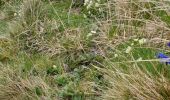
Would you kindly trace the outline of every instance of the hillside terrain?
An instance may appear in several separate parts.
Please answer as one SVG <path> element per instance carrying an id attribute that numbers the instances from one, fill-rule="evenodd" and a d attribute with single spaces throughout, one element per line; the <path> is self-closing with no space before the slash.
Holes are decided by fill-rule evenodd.
<path id="1" fill-rule="evenodd" d="M 0 100 L 169 100 L 170 98 L 170 15 L 170 1 L 165 0 L 0 0 Z"/>

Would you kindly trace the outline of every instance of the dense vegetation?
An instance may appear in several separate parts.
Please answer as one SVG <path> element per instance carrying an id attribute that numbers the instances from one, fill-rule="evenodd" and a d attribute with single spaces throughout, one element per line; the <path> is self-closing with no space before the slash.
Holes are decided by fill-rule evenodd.
<path id="1" fill-rule="evenodd" d="M 170 61 L 169 63 L 170 45 L 170 2 L 161 0 L 83 0 L 54 0 L 0 0 L 0 100 L 166 100 L 170 99 Z M 167 59 L 160 59 L 162 58 L 169 58 Z"/>

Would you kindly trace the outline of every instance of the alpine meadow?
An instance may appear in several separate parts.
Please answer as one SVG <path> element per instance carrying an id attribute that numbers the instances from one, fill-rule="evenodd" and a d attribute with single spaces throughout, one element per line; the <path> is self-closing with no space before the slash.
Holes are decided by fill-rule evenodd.
<path id="1" fill-rule="evenodd" d="M 170 0 L 0 0 L 0 100 L 170 100 Z"/>

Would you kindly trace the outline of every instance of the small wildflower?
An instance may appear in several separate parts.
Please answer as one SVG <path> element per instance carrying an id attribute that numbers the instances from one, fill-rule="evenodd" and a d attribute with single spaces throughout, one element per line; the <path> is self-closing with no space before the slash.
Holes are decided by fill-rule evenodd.
<path id="1" fill-rule="evenodd" d="M 141 44 L 141 45 L 147 42 L 148 41 L 144 38 L 143 38 L 139 40 L 139 44 Z"/>
<path id="2" fill-rule="evenodd" d="M 165 55 L 166 54 L 160 53 L 158 53 L 157 56 L 158 59 L 159 57 L 160 61 L 161 62 L 165 62 L 166 64 L 170 64 L 170 57 Z"/>
<path id="3" fill-rule="evenodd" d="M 95 31 L 91 31 L 91 33 L 95 34 L 97 32 Z"/>
<path id="4" fill-rule="evenodd" d="M 168 41 L 167 46 L 170 47 L 170 42 L 169 43 Z"/>
<path id="5" fill-rule="evenodd" d="M 132 49 L 132 47 L 130 46 L 128 46 L 125 52 L 126 53 L 130 53 Z"/>
<path id="6" fill-rule="evenodd" d="M 94 1 L 90 0 L 89 5 L 92 5 L 94 3 L 92 2 Z"/>
<path id="7" fill-rule="evenodd" d="M 134 41 L 138 41 L 140 39 L 134 39 Z"/>
<path id="8" fill-rule="evenodd" d="M 55 65 L 53 65 L 53 68 L 57 68 L 57 66 Z"/>
<path id="9" fill-rule="evenodd" d="M 118 58 L 118 54 L 114 54 L 115 59 L 117 56 Z"/>
<path id="10" fill-rule="evenodd" d="M 162 53 L 158 53 L 157 58 L 169 58 L 169 57 Z"/>
<path id="11" fill-rule="evenodd" d="M 135 45 L 133 44 L 135 43 L 131 43 L 131 46 Z"/>
<path id="12" fill-rule="evenodd" d="M 14 13 L 14 16 L 17 16 L 17 13 Z"/>
<path id="13" fill-rule="evenodd" d="M 143 60 L 142 59 L 142 57 L 140 57 L 136 60 L 139 61 Z"/>

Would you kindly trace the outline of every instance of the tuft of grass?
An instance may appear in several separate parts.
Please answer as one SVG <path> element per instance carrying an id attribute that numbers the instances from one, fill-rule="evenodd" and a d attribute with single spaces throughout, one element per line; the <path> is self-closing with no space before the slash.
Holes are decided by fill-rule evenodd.
<path id="1" fill-rule="evenodd" d="M 169 87 L 168 89 L 169 80 L 166 76 L 162 75 L 164 73 L 159 73 L 159 76 L 156 76 L 152 74 L 146 70 L 140 69 L 140 67 L 136 64 L 135 64 L 131 66 L 125 66 L 129 69 L 125 71 L 118 67 L 114 67 L 116 66 L 113 62 L 112 67 L 111 67 L 107 69 L 100 68 L 96 68 L 98 69 L 102 72 L 103 72 L 105 79 L 109 81 L 109 82 L 106 89 L 104 89 L 102 93 L 103 93 L 102 97 L 104 100 L 119 99 L 138 99 L 136 100 L 145 99 L 157 99 L 161 100 L 165 99 L 169 99 Z M 166 68 L 164 69 L 167 70 Z M 155 67 L 157 67 L 156 65 Z M 167 66 L 163 66 L 165 67 Z M 168 71 L 167 73 L 169 73 Z"/>

